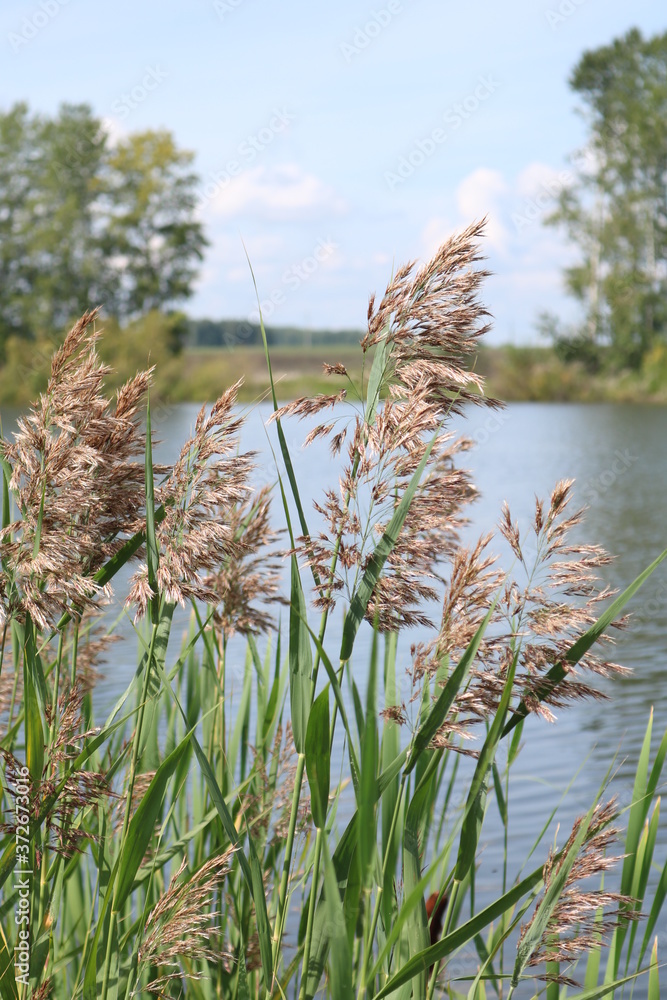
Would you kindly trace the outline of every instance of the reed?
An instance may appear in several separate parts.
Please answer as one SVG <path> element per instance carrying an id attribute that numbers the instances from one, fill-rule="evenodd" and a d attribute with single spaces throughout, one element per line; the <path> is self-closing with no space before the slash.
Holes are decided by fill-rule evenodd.
<path id="1" fill-rule="evenodd" d="M 273 381 L 274 416 L 285 473 L 277 483 L 284 516 L 283 537 L 272 529 L 270 492 L 250 486 L 254 456 L 238 449 L 242 423 L 234 386 L 199 417 L 174 466 L 153 465 L 149 370 L 107 397 L 93 312 L 81 317 L 54 356 L 48 386 L 2 450 L 0 745 L 4 773 L 0 843 L 0 996 L 3 1000 L 171 998 L 333 998 L 538 996 L 596 998 L 620 991 L 646 970 L 650 998 L 660 996 L 656 928 L 667 889 L 667 865 L 655 880 L 660 785 L 667 733 L 651 761 L 653 719 L 648 724 L 630 807 L 619 811 L 604 781 L 594 802 L 542 860 L 512 871 L 507 850 L 493 903 L 477 908 L 475 874 L 482 829 L 496 810 L 507 842 L 512 803 L 510 779 L 531 713 L 547 724 L 574 699 L 605 697 L 603 679 L 624 670 L 609 658 L 609 632 L 624 626 L 623 608 L 667 554 L 665 550 L 621 595 L 612 595 L 598 580 L 607 553 L 571 539 L 584 514 L 572 508 L 572 482 L 559 482 L 522 530 L 504 508 L 497 533 L 463 547 L 459 534 L 476 489 L 458 460 L 471 443 L 451 430 L 451 417 L 471 405 L 497 407 L 473 366 L 488 317 L 480 301 L 479 224 L 451 238 L 425 267 L 404 266 L 392 279 L 379 303 L 371 300 L 358 377 L 339 363 L 325 366 L 335 391 L 277 406 Z M 137 671 L 123 696 L 101 724 L 94 718 L 96 672 L 115 634 L 101 617 L 120 569 L 137 563 L 124 598 L 137 638 Z M 307 439 L 326 438 L 340 466 L 340 490 L 324 492 L 316 507 L 318 530 L 310 530 L 283 430 L 284 421 L 320 413 L 324 417 Z M 408 694 L 398 671 L 399 636 L 415 624 L 431 632 L 409 657 Z M 171 627 L 176 604 L 191 607 L 190 626 L 179 647 Z M 342 641 L 332 644 L 330 621 L 343 609 Z M 492 553 L 496 544 L 509 547 L 511 570 Z M 281 566 L 289 565 L 289 599 L 281 597 Z M 438 598 L 441 612 L 433 621 L 426 610 Z"/>

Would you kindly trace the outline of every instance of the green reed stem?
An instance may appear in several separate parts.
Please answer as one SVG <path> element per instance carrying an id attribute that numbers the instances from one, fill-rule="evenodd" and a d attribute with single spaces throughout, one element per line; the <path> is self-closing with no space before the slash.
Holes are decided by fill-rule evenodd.
<path id="1" fill-rule="evenodd" d="M 287 897 L 296 827 L 305 762 L 305 755 L 301 754 L 298 757 L 285 852 L 278 897 L 278 903 L 273 959 L 275 968 L 278 958 L 286 919 Z M 336 569 L 342 536 L 342 527 L 336 538 L 329 571 L 329 582 L 326 597 L 330 598 L 332 591 L 334 574 Z M 328 609 L 324 609 L 321 616 L 318 636 L 319 644 L 323 644 L 328 622 Z M 311 702 L 315 692 L 320 661 L 319 647 L 316 651 L 312 674 L 312 691 Z M 352 477 L 356 475 L 361 457 L 357 455 L 353 464 Z M 333 740 L 337 711 L 337 707 L 334 703 L 334 710 L 331 738 Z M 348 490 L 344 505 L 346 510 L 351 495 Z M 267 983 L 267 996 L 270 991 Z"/>
<path id="2" fill-rule="evenodd" d="M 372 947 L 379 918 L 383 891 L 393 839 L 399 816 L 406 784 L 410 777 L 403 773 L 393 813 L 382 865 L 382 875 L 378 882 L 378 886 L 370 928 L 365 942 L 360 985 L 358 993 L 358 1000 L 366 996 L 370 961 L 372 957 Z"/>
<path id="3" fill-rule="evenodd" d="M 299 999 L 306 1000 L 307 988 L 314 919 L 317 900 L 317 887 L 319 880 L 319 873 L 322 851 L 322 842 L 325 835 L 325 827 L 317 828 L 316 836 L 315 851 L 311 883 L 311 887 L 302 965 L 302 972 Z"/>
<path id="4" fill-rule="evenodd" d="M 461 883 L 455 879 L 452 884 L 445 916 L 443 932 L 441 937 L 446 937 L 450 930 L 452 918 Z M 428 987 L 427 1000 L 433 1000 L 440 964 L 440 960 L 434 967 L 430 978 Z"/>
<path id="5" fill-rule="evenodd" d="M 132 753 L 122 830 L 118 849 L 121 854 L 126 840 L 131 816 L 131 808 L 138 763 L 142 731 L 149 686 L 151 666 L 153 659 L 158 626 L 156 622 L 152 626 L 151 638 L 143 681 L 141 699 L 133 742 Z M 114 939 L 118 914 L 114 899 L 111 910 L 109 924 L 101 1000 L 107 1000 L 112 954 L 112 943 Z"/>

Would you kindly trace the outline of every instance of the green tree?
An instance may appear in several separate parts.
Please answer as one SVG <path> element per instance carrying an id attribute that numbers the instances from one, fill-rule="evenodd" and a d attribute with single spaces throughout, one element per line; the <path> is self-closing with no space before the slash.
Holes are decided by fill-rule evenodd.
<path id="1" fill-rule="evenodd" d="M 585 155 L 579 155 L 575 182 L 561 192 L 557 210 L 546 222 L 563 226 L 582 252 L 580 261 L 565 272 L 568 290 L 583 304 L 584 322 L 574 331 L 551 330 L 558 346 L 565 357 L 581 357 L 593 364 L 606 362 L 615 367 L 638 367 L 649 350 L 667 331 L 667 33 L 645 40 L 635 28 L 609 45 L 585 53 L 570 76 L 570 86 L 583 102 L 583 114 L 589 131 Z"/>
<path id="2" fill-rule="evenodd" d="M 30 328 L 27 298 L 34 283 L 36 263 L 29 253 L 31 212 L 30 203 L 35 171 L 34 163 L 37 146 L 35 122 L 29 119 L 27 105 L 18 103 L 8 114 L 0 116 L 0 346 L 11 335 L 25 336 Z"/>
<path id="3" fill-rule="evenodd" d="M 93 305 L 102 304 L 108 314 L 122 319 L 135 318 L 155 309 L 170 309 L 189 295 L 206 240 L 195 214 L 196 175 L 191 171 L 192 154 L 179 150 L 169 132 L 136 133 L 113 145 L 88 105 L 62 105 L 54 118 L 31 114 L 26 104 L 18 104 L 0 117 L 0 356 L 4 356 L 8 336 L 38 339 L 60 332 L 65 324 Z"/>
<path id="4" fill-rule="evenodd" d="M 108 159 L 108 194 L 111 207 L 105 233 L 109 253 L 114 255 L 118 279 L 110 307 L 117 316 L 132 317 L 188 297 L 206 242 L 201 225 L 195 218 L 197 176 L 190 170 L 194 154 L 178 150 L 170 133 L 165 131 L 148 131 L 131 135 L 112 150 Z"/>
<path id="5" fill-rule="evenodd" d="M 87 105 L 62 105 L 57 119 L 38 119 L 36 161 L 37 171 L 31 197 L 31 231 L 28 253 L 37 266 L 35 280 L 30 297 L 36 307 L 40 328 L 60 329 L 73 317 L 106 299 L 110 279 L 101 242 L 100 198 L 108 153 L 106 136 Z"/>

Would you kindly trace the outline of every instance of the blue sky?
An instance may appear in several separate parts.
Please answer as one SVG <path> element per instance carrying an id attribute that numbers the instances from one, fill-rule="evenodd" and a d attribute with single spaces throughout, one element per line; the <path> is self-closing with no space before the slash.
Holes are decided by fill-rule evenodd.
<path id="1" fill-rule="evenodd" d="M 23 99 L 40 112 L 55 112 L 60 102 L 89 102 L 114 135 L 149 128 L 168 127 L 182 147 L 193 150 L 202 180 L 199 212 L 211 242 L 188 313 L 216 318 L 253 316 L 256 299 L 243 245 L 250 256 L 268 322 L 333 328 L 363 327 L 369 292 L 383 290 L 393 267 L 411 258 L 426 259 L 453 229 L 485 214 L 490 217 L 485 247 L 494 276 L 487 283 L 486 301 L 495 318 L 494 342 L 535 340 L 536 315 L 545 308 L 567 317 L 576 315 L 562 288 L 562 266 L 574 257 L 562 234 L 541 225 L 568 170 L 568 156 L 584 143 L 584 126 L 566 79 L 583 51 L 601 45 L 636 25 L 648 36 L 667 27 L 662 5 L 654 0 L 509 0 L 505 3 L 420 0 L 339 1 L 326 4 L 260 0 L 4 0 L 0 9 L 0 108 Z"/>

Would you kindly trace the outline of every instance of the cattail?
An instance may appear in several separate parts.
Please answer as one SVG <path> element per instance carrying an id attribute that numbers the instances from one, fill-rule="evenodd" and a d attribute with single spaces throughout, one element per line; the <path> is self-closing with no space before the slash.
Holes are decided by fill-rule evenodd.
<path id="1" fill-rule="evenodd" d="M 431 945 L 435 944 L 441 937 L 443 927 L 443 923 L 448 901 L 448 897 L 447 893 L 442 894 L 438 892 L 433 892 L 426 901 L 426 910 L 429 926 L 430 941 Z"/>
<path id="2" fill-rule="evenodd" d="M 426 901 L 426 911 L 429 927 L 430 944 L 433 945 L 441 938 L 443 928 L 443 924 L 448 902 L 448 893 L 433 892 Z M 436 965 L 430 965 L 428 972 L 428 976 L 430 977 Z"/>

